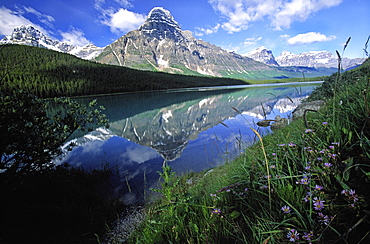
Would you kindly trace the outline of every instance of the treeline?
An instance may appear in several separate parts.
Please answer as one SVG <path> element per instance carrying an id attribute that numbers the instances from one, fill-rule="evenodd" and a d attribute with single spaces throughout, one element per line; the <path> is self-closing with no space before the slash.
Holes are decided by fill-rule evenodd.
<path id="1" fill-rule="evenodd" d="M 159 72 L 141 71 L 119 66 L 107 65 L 81 59 L 69 54 L 54 51 L 30 46 L 7 44 L 0 46 L 0 61 L 1 65 L 0 72 L 0 92 L 10 92 L 14 90 L 20 90 L 44 98 L 64 96 L 73 96 L 143 91 L 170 89 L 192 87 L 215 86 L 228 85 L 243 85 L 248 83 L 241 80 L 226 78 L 204 77 L 198 76 L 178 75 Z"/>

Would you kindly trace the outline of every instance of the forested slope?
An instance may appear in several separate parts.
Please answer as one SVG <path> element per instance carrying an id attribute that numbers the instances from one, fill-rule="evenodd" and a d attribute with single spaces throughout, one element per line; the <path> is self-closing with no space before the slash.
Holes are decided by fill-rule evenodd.
<path id="1" fill-rule="evenodd" d="M 21 45 L 7 45 L 0 45 L 0 61 L 1 65 L 0 72 L 0 92 L 8 92 L 21 89 L 26 92 L 42 97 L 72 96 L 126 92 L 157 90 L 177 88 L 230 85 L 239 85 L 246 84 L 246 82 L 235 79 L 193 76 L 179 75 L 157 72 L 145 71 L 141 71 L 118 66 L 106 65 L 80 59 L 71 55 L 50 50 L 40 48 Z"/>

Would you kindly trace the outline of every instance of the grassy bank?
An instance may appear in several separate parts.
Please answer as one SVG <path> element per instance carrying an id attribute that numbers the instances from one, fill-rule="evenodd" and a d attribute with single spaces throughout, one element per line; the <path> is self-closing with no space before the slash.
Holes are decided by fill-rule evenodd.
<path id="1" fill-rule="evenodd" d="M 320 243 L 368 243 L 370 239 L 370 209 L 368 204 L 370 199 L 370 146 L 369 59 L 363 66 L 344 74 L 335 74 L 324 83 L 323 87 L 329 87 L 333 90 L 319 88 L 312 95 L 326 100 L 326 106 L 317 111 L 309 111 L 305 117 L 296 120 L 288 126 L 256 142 L 255 146 L 249 148 L 235 161 L 199 174 L 190 174 L 180 177 L 175 176 L 169 166 L 165 166 L 162 174 L 162 187 L 159 191 L 163 194 L 163 199 L 148 207 L 146 220 L 128 242 L 133 243 Z"/>

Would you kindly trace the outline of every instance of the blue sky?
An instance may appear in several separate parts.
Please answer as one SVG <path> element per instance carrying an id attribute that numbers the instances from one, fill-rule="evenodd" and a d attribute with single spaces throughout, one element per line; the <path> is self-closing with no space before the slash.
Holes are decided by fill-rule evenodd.
<path id="1" fill-rule="evenodd" d="M 264 46 L 272 50 L 275 57 L 285 50 L 295 53 L 326 50 L 335 53 L 335 49 L 341 52 L 348 37 L 352 38 L 344 54 L 347 57 L 365 57 L 363 50 L 365 42 L 370 34 L 370 0 L 189 0 L 185 1 L 165 0 L 37 0 L 0 0 L 0 38 L 11 33 L 14 27 L 24 24 L 31 24 L 37 27 L 50 36 L 60 41 L 66 41 L 72 44 L 83 45 L 89 43 L 102 47 L 111 43 L 131 30 L 137 29 L 144 21 L 150 10 L 154 7 L 162 7 L 170 11 L 183 30 L 190 30 L 196 38 L 201 39 L 228 50 L 243 54 L 253 50 L 260 46 Z"/>

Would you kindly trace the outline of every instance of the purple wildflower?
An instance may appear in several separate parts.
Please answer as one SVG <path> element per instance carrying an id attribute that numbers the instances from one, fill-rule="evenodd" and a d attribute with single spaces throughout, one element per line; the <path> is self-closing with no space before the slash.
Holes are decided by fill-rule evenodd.
<path id="1" fill-rule="evenodd" d="M 217 208 L 213 209 L 212 214 L 220 214 L 221 212 L 221 210 L 219 209 L 215 209 Z"/>
<path id="2" fill-rule="evenodd" d="M 345 195 L 350 201 L 354 201 L 352 202 L 354 203 L 358 201 L 358 196 L 355 191 L 356 190 L 350 189 L 348 190 L 347 188 L 345 191 L 344 189 L 341 193 Z"/>
<path id="3" fill-rule="evenodd" d="M 327 122 L 322 122 L 322 125 L 327 125 L 329 123 Z"/>
<path id="4" fill-rule="evenodd" d="M 291 242 L 295 242 L 295 241 L 299 240 L 299 233 L 294 229 L 292 229 L 288 232 L 287 237 Z"/>
<path id="5" fill-rule="evenodd" d="M 298 184 L 307 185 L 308 184 L 310 180 L 308 175 L 304 174 L 300 180 L 295 183 Z"/>
<path id="6" fill-rule="evenodd" d="M 311 192 L 307 192 L 305 197 L 302 199 L 306 202 L 310 201 L 313 194 Z"/>
<path id="7" fill-rule="evenodd" d="M 287 144 L 278 144 L 279 147 L 283 147 Z"/>
<path id="8" fill-rule="evenodd" d="M 329 167 L 334 166 L 330 163 L 324 163 L 324 166 L 327 168 L 331 168 Z"/>
<path id="9" fill-rule="evenodd" d="M 331 219 L 332 218 L 328 216 L 323 214 L 324 213 L 319 212 L 318 215 L 319 220 L 318 220 L 319 222 L 325 224 L 323 225 L 328 225 Z"/>
<path id="10" fill-rule="evenodd" d="M 297 145 L 291 142 L 287 145 L 289 145 L 289 147 L 295 147 Z"/>
<path id="11" fill-rule="evenodd" d="M 306 128 L 305 133 L 312 133 L 314 131 L 311 129 L 307 129 Z"/>
<path id="12" fill-rule="evenodd" d="M 314 189 L 318 191 L 321 191 L 323 188 L 323 186 L 317 185 L 316 185 Z"/>
<path id="13" fill-rule="evenodd" d="M 210 194 L 211 197 L 217 197 L 217 195 L 215 194 Z"/>
<path id="14" fill-rule="evenodd" d="M 329 158 L 330 157 L 335 160 L 338 155 L 336 154 L 329 154 Z"/>
<path id="15" fill-rule="evenodd" d="M 288 206 L 284 206 L 280 209 L 285 213 L 286 213 L 286 214 L 291 212 L 290 207 Z"/>
<path id="16" fill-rule="evenodd" d="M 313 231 L 311 231 L 308 233 L 304 232 L 304 236 L 302 236 L 302 240 L 303 239 L 307 241 L 311 241 L 311 237 L 312 238 L 314 234 Z"/>
<path id="17" fill-rule="evenodd" d="M 325 201 L 320 199 L 319 197 L 316 197 L 312 200 L 314 200 L 313 206 L 314 204 L 314 209 L 317 211 L 322 211 L 320 210 L 324 209 L 324 203 Z"/>

